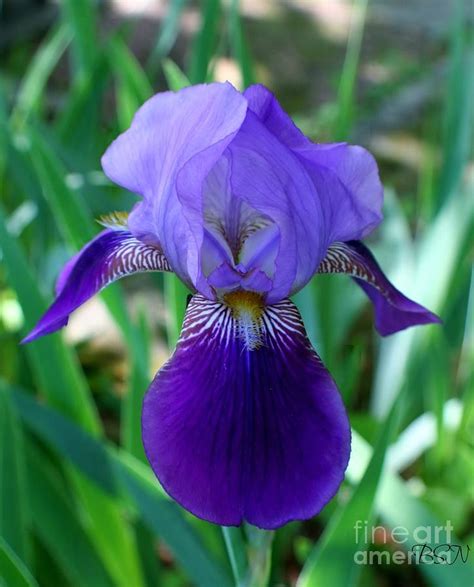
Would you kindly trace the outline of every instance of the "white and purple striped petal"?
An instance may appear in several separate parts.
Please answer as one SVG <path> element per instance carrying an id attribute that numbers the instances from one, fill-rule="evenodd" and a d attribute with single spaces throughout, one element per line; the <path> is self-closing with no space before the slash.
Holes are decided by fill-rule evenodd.
<path id="1" fill-rule="evenodd" d="M 165 490 L 178 502 L 197 516 L 221 525 L 237 525 L 245 521 L 262 528 L 275 528 L 291 520 L 308 518 L 318 513 L 334 495 L 343 479 L 350 452 L 350 428 L 342 402 L 333 380 L 310 345 L 297 308 L 288 299 L 265 307 L 259 295 L 238 292 L 227 297 L 225 303 L 214 302 L 196 294 L 188 306 L 180 339 L 172 358 L 158 373 L 145 398 L 142 419 L 143 440 L 148 459 Z"/>
<path id="2" fill-rule="evenodd" d="M 359 241 L 351 241 L 344 243 L 334 243 L 329 249 L 325 258 L 320 265 L 317 273 L 342 273 L 350 275 L 354 280 L 364 291 L 373 303 L 375 314 L 375 324 L 378 332 L 383 336 L 389 335 L 412 326 L 441 322 L 438 316 L 405 296 L 391 284 L 379 266 L 369 249 Z"/>
<path id="3" fill-rule="evenodd" d="M 41 336 L 54 332 L 67 324 L 70 314 L 87 300 L 106 286 L 120 278 L 137 272 L 156 271 L 170 271 L 170 267 L 161 249 L 155 245 L 148 245 L 138 240 L 124 227 L 106 229 L 90 242 L 66 264 L 58 279 L 56 289 L 56 299 L 34 328 L 22 342 L 30 342 Z"/>

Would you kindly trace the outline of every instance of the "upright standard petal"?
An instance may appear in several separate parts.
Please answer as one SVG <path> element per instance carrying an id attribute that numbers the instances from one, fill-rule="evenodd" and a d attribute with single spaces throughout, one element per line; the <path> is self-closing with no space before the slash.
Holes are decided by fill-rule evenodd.
<path id="1" fill-rule="evenodd" d="M 202 276 L 201 250 L 204 238 L 202 217 L 201 190 L 204 179 L 239 129 L 245 117 L 247 106 L 246 100 L 229 83 L 192 86 L 176 93 L 168 92 L 158 94 L 146 102 L 137 113 L 130 128 L 115 140 L 101 159 L 105 173 L 115 182 L 143 196 L 143 200 L 135 207 L 130 216 L 129 227 L 136 236 L 150 242 L 154 233 L 174 271 L 186 282 L 211 298 L 212 293 Z M 185 202 L 178 195 L 176 188 L 177 175 L 188 164 L 188 179 L 194 195 Z M 196 209 L 201 214 L 196 217 Z"/>
<path id="2" fill-rule="evenodd" d="M 291 520 L 308 518 L 318 513 L 334 495 L 343 479 L 350 452 L 350 428 L 342 402 L 334 382 L 309 343 L 298 310 L 288 299 L 271 306 L 264 306 L 260 296 L 246 292 L 235 292 L 226 296 L 226 303 L 215 303 L 195 294 L 188 306 L 180 339 L 172 358 L 158 373 L 145 398 L 142 419 L 143 440 L 147 456 L 155 473 L 165 489 L 174 499 L 197 516 L 221 525 L 238 525 L 245 521 L 265 529 L 276 528 Z"/>
<path id="3" fill-rule="evenodd" d="M 349 145 L 345 143 L 315 144 L 305 137 L 281 107 L 274 95 L 265 86 L 255 85 L 248 88 L 244 94 L 249 103 L 249 109 L 256 113 L 267 129 L 298 156 L 311 177 L 322 205 L 326 221 L 329 228 L 331 241 L 359 239 L 369 234 L 382 219 L 383 190 L 379 177 L 376 162 L 370 153 L 362 147 Z"/>
<path id="4" fill-rule="evenodd" d="M 153 271 L 170 271 L 170 267 L 163 253 L 159 247 L 145 244 L 137 239 L 125 228 L 104 230 L 68 262 L 59 276 L 56 289 L 57 297 L 35 327 L 22 342 L 26 343 L 55 331 L 66 325 L 71 313 L 96 293 L 117 279 L 136 272 Z"/>
<path id="5" fill-rule="evenodd" d="M 325 258 L 318 269 L 318 273 L 342 273 L 349 274 L 364 291 L 373 303 L 375 312 L 375 324 L 378 331 L 383 337 L 412 326 L 433 323 L 441 323 L 440 318 L 422 306 L 404 296 L 399 290 L 394 287 L 386 277 L 368 248 L 359 241 L 350 241 L 345 243 L 334 243 L 329 249 Z"/>
<path id="6" fill-rule="evenodd" d="M 261 229 L 270 231 L 262 241 L 249 241 L 249 250 L 243 252 L 241 261 L 259 269 L 270 258 L 274 258 L 274 268 L 271 274 L 272 288 L 266 297 L 267 303 L 275 303 L 302 288 L 314 274 L 330 243 L 328 227 L 324 217 L 324 212 L 311 179 L 296 155 L 284 145 L 267 129 L 253 112 L 249 112 L 239 132 L 226 151 L 231 161 L 231 174 L 230 181 L 233 196 L 244 201 L 263 218 L 268 219 L 271 223 Z M 269 252 L 259 262 L 254 263 L 263 251 Z"/>

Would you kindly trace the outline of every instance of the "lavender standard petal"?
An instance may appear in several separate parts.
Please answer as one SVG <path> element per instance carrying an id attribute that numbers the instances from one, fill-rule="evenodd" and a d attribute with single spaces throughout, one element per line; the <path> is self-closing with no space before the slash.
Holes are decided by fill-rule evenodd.
<path id="1" fill-rule="evenodd" d="M 350 241 L 345 243 L 334 243 L 329 249 L 327 255 L 318 269 L 318 273 L 345 273 L 351 275 L 356 283 L 361 287 L 373 303 L 375 314 L 375 324 L 378 331 L 382 336 L 389 335 L 412 326 L 433 323 L 441 323 L 440 318 L 419 304 L 409 299 L 396 289 L 386 277 L 368 248 L 359 241 Z"/>
<path id="2" fill-rule="evenodd" d="M 247 315 L 240 313 L 236 304 L 230 306 L 209 301 L 197 294 L 188 306 L 181 336 L 172 358 L 158 373 L 145 398 L 142 419 L 143 440 L 147 456 L 155 473 L 165 489 L 174 499 L 197 516 L 221 525 L 239 525 L 243 520 L 262 528 L 276 528 L 291 520 L 308 518 L 318 513 L 334 495 L 343 479 L 350 452 L 350 430 L 346 414 L 336 386 L 308 341 L 299 313 L 288 299 L 254 314 L 250 300 Z"/>
<path id="3" fill-rule="evenodd" d="M 303 166 L 295 154 L 279 141 L 265 127 L 255 114 L 249 112 L 239 132 L 227 149 L 232 163 L 231 185 L 234 196 L 242 199 L 261 214 L 269 218 L 276 226 L 279 238 L 275 261 L 275 269 L 272 278 L 273 286 L 268 295 L 268 303 L 274 303 L 303 287 L 315 272 L 329 244 L 329 233 L 323 210 L 312 182 Z M 260 246 L 266 248 L 268 244 L 265 240 Z M 258 252 L 254 250 L 250 256 L 258 256 Z"/>
<path id="4" fill-rule="evenodd" d="M 297 155 L 312 179 L 323 208 L 325 218 L 329 228 L 331 241 L 359 239 L 369 234 L 382 219 L 383 190 L 379 177 L 376 162 L 370 153 L 361 147 L 348 145 L 344 143 L 322 144 L 315 144 L 305 137 L 281 107 L 274 95 L 262 85 L 255 85 L 247 89 L 244 94 L 249 103 L 250 110 L 257 114 L 262 122 L 277 138 Z"/>
<path id="5" fill-rule="evenodd" d="M 246 114 L 247 102 L 229 83 L 192 86 L 176 93 L 168 92 L 158 94 L 146 102 L 137 113 L 130 128 L 113 142 L 102 159 L 103 170 L 113 181 L 143 196 L 143 200 L 130 215 L 129 224 L 136 236 L 141 237 L 145 234 L 148 240 L 153 229 L 174 271 L 187 283 L 212 298 L 212 293 L 202 275 L 203 218 L 198 221 L 193 213 L 195 207 L 200 208 L 200 194 L 203 181 L 226 147 L 238 131 Z M 198 198 L 186 203 L 178 197 L 176 187 L 178 173 L 188 164 L 188 179 Z"/>

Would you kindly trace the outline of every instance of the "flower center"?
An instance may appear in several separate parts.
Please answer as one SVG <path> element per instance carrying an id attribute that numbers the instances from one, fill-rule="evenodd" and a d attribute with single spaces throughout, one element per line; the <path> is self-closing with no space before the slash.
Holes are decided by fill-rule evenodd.
<path id="1" fill-rule="evenodd" d="M 252 350 L 259 348 L 262 344 L 262 317 L 264 310 L 264 305 L 263 296 L 255 292 L 239 290 L 225 294 L 224 298 L 224 302 L 231 310 L 234 320 L 237 336 L 243 340 L 247 349 Z"/>
<path id="2" fill-rule="evenodd" d="M 231 309 L 235 317 L 239 317 L 242 315 L 247 315 L 255 320 L 259 319 L 263 313 L 264 305 L 263 296 L 256 292 L 241 290 L 235 290 L 224 295 L 224 301 Z"/>

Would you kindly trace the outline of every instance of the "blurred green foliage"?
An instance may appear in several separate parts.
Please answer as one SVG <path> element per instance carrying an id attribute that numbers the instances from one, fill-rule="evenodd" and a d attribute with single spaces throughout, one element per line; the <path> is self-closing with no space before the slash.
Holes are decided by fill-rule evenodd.
<path id="1" fill-rule="evenodd" d="M 311 338 L 339 385 L 354 424 L 353 449 L 346 481 L 339 494 L 316 520 L 288 525 L 275 533 L 269 559 L 271 536 L 250 528 L 222 530 L 192 517 L 171 501 L 159 486 L 145 460 L 140 437 L 140 405 L 156 364 L 153 353 L 159 339 L 171 350 L 177 339 L 185 306 L 186 288 L 172 276 L 157 276 L 152 282 L 155 299 L 164 299 L 167 318 L 156 327 L 143 303 L 138 312 L 130 312 L 129 292 L 119 283 L 100 294 L 127 348 L 119 363 L 129 365 L 119 385 L 104 356 L 97 350 L 99 378 L 87 363 L 87 342 L 73 347 L 60 332 L 21 348 L 19 342 L 51 300 L 54 279 L 62 263 L 98 231 L 93 219 L 103 212 L 132 207 L 133 196 L 109 184 L 98 169 L 100 156 L 113 137 L 128 126 L 136 109 L 156 91 L 214 79 L 219 57 L 234 60 L 244 86 L 254 82 L 266 56 L 254 59 L 251 40 L 246 38 L 238 1 L 204 0 L 198 3 L 200 24 L 189 44 L 186 66 L 181 68 L 168 56 L 180 33 L 180 19 L 190 3 L 184 0 L 171 1 L 146 60 L 141 64 L 128 47 L 135 23 L 128 20 L 106 33 L 100 25 L 105 8 L 90 0 L 62 0 L 57 18 L 39 42 L 19 38 L 5 53 L 0 82 L 0 584 L 7 587 L 27 586 L 218 587 L 241 585 L 356 586 L 412 584 L 461 587 L 472 583 L 472 561 L 447 565 L 356 565 L 355 551 L 392 547 L 358 541 L 353 529 L 358 521 L 390 528 L 401 526 L 412 534 L 418 527 L 442 525 L 451 520 L 456 531 L 450 542 L 474 546 L 473 513 L 474 342 L 473 197 L 472 149 L 473 65 L 472 31 L 459 1 L 453 5 L 451 34 L 438 42 L 448 56 L 445 95 L 419 122 L 424 157 L 416 176 L 404 193 L 393 186 L 387 164 L 385 219 L 372 244 L 392 280 L 408 294 L 442 316 L 445 325 L 418 328 L 381 340 L 373 334 L 368 307 L 346 279 L 318 277 L 296 296 Z M 358 99 L 357 85 L 364 29 L 371 7 L 366 0 L 356 0 L 346 54 L 332 102 L 317 111 L 294 113 L 305 131 L 334 140 L 352 139 L 362 114 L 375 111 L 394 86 L 375 85 L 367 94 L 367 104 Z"/>

